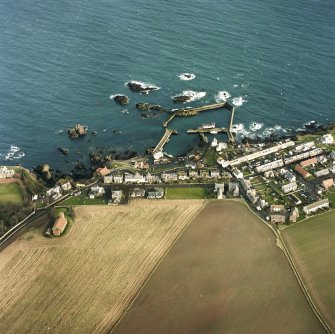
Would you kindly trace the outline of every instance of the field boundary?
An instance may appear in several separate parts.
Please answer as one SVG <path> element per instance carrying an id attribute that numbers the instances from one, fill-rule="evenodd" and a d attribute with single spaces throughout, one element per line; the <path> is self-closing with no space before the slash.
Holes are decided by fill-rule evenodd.
<path id="1" fill-rule="evenodd" d="M 109 334 L 112 334 L 114 330 L 117 326 L 122 320 L 124 316 L 128 311 L 144 288 L 153 274 L 155 272 L 159 265 L 161 263 L 168 253 L 179 239 L 186 229 L 196 218 L 200 213 L 206 206 L 208 201 L 206 200 L 201 200 L 203 201 L 203 205 L 189 222 L 182 229 L 175 239 L 163 254 L 159 261 L 156 264 L 149 274 L 147 278 L 144 281 L 141 287 L 133 298 L 131 302 L 127 307 L 119 318 L 112 326 L 108 331 Z"/>
<path id="2" fill-rule="evenodd" d="M 334 334 L 334 333 L 329 325 L 323 317 L 314 303 L 303 280 L 300 275 L 287 248 L 287 247 L 283 238 L 281 235 L 280 230 L 276 231 L 275 228 L 255 214 L 246 202 L 245 200 L 241 200 L 241 204 L 242 203 L 247 206 L 250 211 L 256 216 L 267 226 L 271 229 L 276 237 L 277 241 L 283 247 L 279 247 L 283 252 L 300 287 L 311 309 L 328 334 Z M 313 217 L 309 217 L 308 219 Z"/>

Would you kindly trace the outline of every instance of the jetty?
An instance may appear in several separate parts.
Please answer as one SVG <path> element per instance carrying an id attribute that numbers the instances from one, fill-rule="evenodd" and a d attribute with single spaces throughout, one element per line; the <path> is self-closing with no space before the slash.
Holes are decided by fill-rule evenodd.
<path id="1" fill-rule="evenodd" d="M 162 152 L 164 145 L 169 141 L 172 134 L 176 134 L 179 133 L 175 130 L 170 129 L 166 128 L 165 131 L 164 135 L 162 137 L 159 142 L 154 149 L 153 148 L 152 154 L 154 154 L 158 152 Z"/>
<path id="2" fill-rule="evenodd" d="M 172 112 L 168 118 L 163 122 L 163 127 L 167 127 L 170 122 L 176 117 L 189 117 L 198 115 L 201 112 L 219 109 L 224 108 L 230 109 L 226 107 L 229 104 L 225 101 L 219 103 L 211 104 L 198 107 L 190 108 L 184 108 L 178 109 Z"/>
<path id="3" fill-rule="evenodd" d="M 225 128 L 209 128 L 211 129 L 205 128 L 198 128 L 194 129 L 189 129 L 188 128 L 187 133 L 192 134 L 199 133 L 197 134 L 203 133 L 201 134 L 208 133 L 216 134 L 219 133 L 226 133 L 228 130 Z"/>

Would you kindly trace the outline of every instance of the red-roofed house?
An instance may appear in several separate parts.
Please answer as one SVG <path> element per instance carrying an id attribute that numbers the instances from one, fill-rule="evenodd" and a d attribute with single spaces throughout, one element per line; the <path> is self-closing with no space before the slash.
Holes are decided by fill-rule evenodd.
<path id="1" fill-rule="evenodd" d="M 99 168 L 95 171 L 101 176 L 105 176 L 107 175 L 112 171 L 106 167 L 102 168 Z"/>
<path id="2" fill-rule="evenodd" d="M 317 163 L 317 159 L 316 157 L 312 157 L 314 158 L 307 159 L 301 162 L 300 161 L 300 166 L 303 167 L 305 167 L 311 165 L 315 165 Z"/>
<path id="3" fill-rule="evenodd" d="M 329 179 L 324 180 L 323 179 L 322 184 L 326 191 L 328 191 L 329 188 L 333 186 L 334 186 L 334 182 L 333 178 L 329 178 Z"/>
<path id="4" fill-rule="evenodd" d="M 299 165 L 296 165 L 295 167 L 295 171 L 299 173 L 303 178 L 306 178 L 310 176 L 310 173 L 304 169 L 304 168 Z"/>
<path id="5" fill-rule="evenodd" d="M 64 212 L 60 212 L 59 216 L 56 220 L 52 228 L 52 231 L 54 235 L 58 236 L 62 233 L 63 233 L 65 228 L 67 224 L 67 220 L 64 215 Z"/>

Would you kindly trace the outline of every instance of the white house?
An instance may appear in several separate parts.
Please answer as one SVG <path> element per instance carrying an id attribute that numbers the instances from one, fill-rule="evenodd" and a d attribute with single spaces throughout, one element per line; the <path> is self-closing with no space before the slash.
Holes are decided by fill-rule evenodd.
<path id="1" fill-rule="evenodd" d="M 313 213 L 322 208 L 328 208 L 329 206 L 329 200 L 326 198 L 310 204 L 303 207 L 303 211 L 307 214 Z"/>
<path id="2" fill-rule="evenodd" d="M 108 175 L 104 176 L 104 183 L 107 184 L 113 183 L 113 175 Z"/>
<path id="3" fill-rule="evenodd" d="M 3 178 L 12 178 L 14 176 L 15 172 L 13 169 L 9 169 L 5 166 L 1 166 L 0 169 L 0 179 Z"/>
<path id="4" fill-rule="evenodd" d="M 334 143 L 334 139 L 332 135 L 330 134 L 326 134 L 322 136 L 320 140 L 322 144 L 325 144 L 330 145 Z"/>
<path id="5" fill-rule="evenodd" d="M 218 143 L 217 139 L 214 137 L 211 143 L 212 148 L 213 147 L 217 147 Z"/>
<path id="6" fill-rule="evenodd" d="M 68 191 L 72 189 L 72 186 L 70 182 L 67 182 L 63 184 L 62 183 L 61 187 L 63 191 Z"/>
<path id="7" fill-rule="evenodd" d="M 290 182 L 290 183 L 283 185 L 281 188 L 284 193 L 287 193 L 297 190 L 297 183 L 295 182 Z"/>

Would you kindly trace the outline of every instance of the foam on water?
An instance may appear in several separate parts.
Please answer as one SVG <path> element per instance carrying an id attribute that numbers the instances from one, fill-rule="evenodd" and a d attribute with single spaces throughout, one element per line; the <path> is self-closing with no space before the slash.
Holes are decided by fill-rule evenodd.
<path id="1" fill-rule="evenodd" d="M 219 91 L 217 95 L 215 95 L 215 99 L 217 103 L 218 102 L 225 101 L 231 97 L 230 93 L 226 91 Z"/>
<path id="2" fill-rule="evenodd" d="M 263 123 L 253 122 L 252 122 L 249 127 L 249 129 L 255 132 L 256 131 L 262 129 L 263 125 L 264 125 Z"/>
<path id="3" fill-rule="evenodd" d="M 183 73 L 177 76 L 182 80 L 187 81 L 195 79 L 197 77 L 194 74 L 190 73 Z"/>
<path id="4" fill-rule="evenodd" d="M 237 106 L 242 106 L 244 102 L 248 102 L 245 100 L 244 100 L 242 96 L 237 97 L 233 98 L 232 102 L 234 106 L 239 107 Z"/>
<path id="5" fill-rule="evenodd" d="M 6 153 L 2 154 L 0 154 L 0 159 L 7 161 L 13 160 L 17 160 L 22 158 L 26 155 L 25 154 L 21 149 L 21 148 L 15 145 L 11 145 L 9 149 Z"/>

